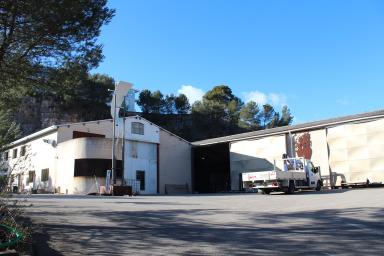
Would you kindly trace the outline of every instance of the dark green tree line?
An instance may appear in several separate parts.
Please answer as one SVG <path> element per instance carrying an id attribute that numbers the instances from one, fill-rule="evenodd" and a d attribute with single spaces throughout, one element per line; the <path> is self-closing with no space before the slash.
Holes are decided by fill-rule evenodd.
<path id="1" fill-rule="evenodd" d="M 235 96 L 230 88 L 225 85 L 220 85 L 214 87 L 204 95 L 201 101 L 196 101 L 191 108 L 185 95 L 174 96 L 173 94 L 164 96 L 160 91 L 152 92 L 148 90 L 141 91 L 137 103 L 141 109 L 146 118 L 150 119 L 161 126 L 163 126 L 181 136 L 190 140 L 195 140 L 228 135 L 238 133 L 283 126 L 291 124 L 293 118 L 288 107 L 283 105 L 281 112 L 275 110 L 273 106 L 269 104 L 265 104 L 260 106 L 255 102 L 249 102 L 245 104 L 239 98 Z M 171 119 L 179 124 L 173 126 L 168 124 L 170 119 L 165 117 L 161 118 L 152 114 L 174 114 L 176 113 L 190 113 L 189 117 L 184 116 L 184 119 Z M 181 100 L 182 112 L 177 105 L 179 100 Z"/>
<path id="2" fill-rule="evenodd" d="M 152 92 L 146 89 L 141 91 L 138 97 L 137 103 L 143 113 L 168 114 L 187 114 L 190 110 L 190 105 L 188 99 L 184 94 L 180 94 L 176 96 L 172 94 L 164 96 L 159 90 Z"/>

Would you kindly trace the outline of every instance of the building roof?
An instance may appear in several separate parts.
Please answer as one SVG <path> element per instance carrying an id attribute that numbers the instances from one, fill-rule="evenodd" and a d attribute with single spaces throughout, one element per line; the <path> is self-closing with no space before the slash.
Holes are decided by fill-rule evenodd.
<path id="1" fill-rule="evenodd" d="M 199 146 L 210 145 L 220 143 L 226 143 L 234 141 L 249 139 L 255 139 L 260 137 L 264 137 L 274 135 L 285 134 L 291 132 L 296 132 L 312 130 L 335 126 L 340 124 L 362 122 L 372 120 L 384 117 L 384 109 L 381 110 L 352 115 L 334 118 L 318 121 L 311 122 L 288 126 L 274 128 L 256 131 L 243 133 L 227 136 L 220 137 L 198 141 L 192 142 L 192 146 Z"/>
<path id="2" fill-rule="evenodd" d="M 10 143 L 6 148 L 11 148 L 18 145 L 28 142 L 32 140 L 51 133 L 55 132 L 59 129 L 58 128 L 67 126 L 72 125 L 76 125 L 92 123 L 108 122 L 112 122 L 114 120 L 112 119 L 104 119 L 102 120 L 98 120 L 81 122 L 71 123 L 65 123 L 51 126 L 31 134 L 21 138 L 15 141 Z M 185 142 L 189 144 L 191 144 L 190 142 L 163 128 L 144 118 L 138 115 L 134 116 L 130 116 L 126 118 L 139 118 L 157 127 L 161 130 L 171 135 L 176 137 Z"/>

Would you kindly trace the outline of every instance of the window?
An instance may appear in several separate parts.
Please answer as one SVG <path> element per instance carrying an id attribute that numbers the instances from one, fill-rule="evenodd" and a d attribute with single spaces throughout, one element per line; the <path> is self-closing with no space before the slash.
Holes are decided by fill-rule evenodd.
<path id="1" fill-rule="evenodd" d="M 111 167 L 112 163 L 111 159 L 75 159 L 74 177 L 91 177 L 93 178 L 94 176 L 99 177 L 106 177 L 106 170 L 111 170 Z M 122 176 L 122 161 L 120 160 L 116 160 L 116 178 L 121 178 Z"/>
<path id="2" fill-rule="evenodd" d="M 49 180 L 49 170 L 47 167 L 46 169 L 42 169 L 41 174 L 41 181 L 44 182 Z"/>
<path id="3" fill-rule="evenodd" d="M 33 171 L 29 171 L 28 182 L 29 183 L 30 183 L 34 182 L 35 172 Z"/>
<path id="4" fill-rule="evenodd" d="M 132 122 L 131 125 L 131 130 L 132 134 L 135 134 L 144 135 L 144 124 L 143 124 L 139 122 Z"/>
<path id="5" fill-rule="evenodd" d="M 133 158 L 138 158 L 137 147 L 137 142 L 135 141 L 131 141 L 129 142 L 130 144 L 130 156 Z"/>
<path id="6" fill-rule="evenodd" d="M 73 131 L 73 139 L 77 138 L 92 137 L 105 138 L 105 135 L 101 134 L 92 133 L 86 132 L 77 131 Z"/>
<path id="7" fill-rule="evenodd" d="M 26 152 L 26 146 L 22 146 L 20 152 L 20 156 L 25 156 Z"/>
<path id="8" fill-rule="evenodd" d="M 7 161 L 9 157 L 9 153 L 7 150 L 5 153 L 4 151 L 3 160 L 6 161 Z"/>
<path id="9" fill-rule="evenodd" d="M 17 148 L 15 149 L 13 149 L 12 159 L 13 158 L 17 158 Z"/>
<path id="10" fill-rule="evenodd" d="M 140 190 L 143 190 L 141 191 L 145 190 L 145 171 L 139 170 L 137 170 L 136 173 L 136 181 L 137 179 L 140 183 Z"/>

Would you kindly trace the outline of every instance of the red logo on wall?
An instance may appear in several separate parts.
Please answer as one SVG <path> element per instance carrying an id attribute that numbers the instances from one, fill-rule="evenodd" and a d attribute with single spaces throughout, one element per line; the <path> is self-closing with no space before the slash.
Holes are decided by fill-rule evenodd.
<path id="1" fill-rule="evenodd" d="M 296 138 L 295 145 L 296 155 L 299 157 L 303 157 L 306 159 L 311 159 L 312 154 L 311 143 L 311 138 L 309 133 L 304 133 Z"/>

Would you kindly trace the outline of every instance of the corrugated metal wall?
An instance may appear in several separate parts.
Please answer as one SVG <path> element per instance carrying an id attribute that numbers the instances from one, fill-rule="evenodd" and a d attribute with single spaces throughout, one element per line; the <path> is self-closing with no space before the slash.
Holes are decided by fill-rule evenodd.
<path id="1" fill-rule="evenodd" d="M 342 179 L 345 179 L 348 183 L 360 182 L 364 182 L 368 179 L 372 182 L 384 182 L 384 120 L 378 120 L 364 123 L 341 125 L 333 128 L 329 128 L 327 132 L 327 141 L 329 149 L 329 163 L 333 174 L 335 174 L 335 185 L 339 186 Z"/>

